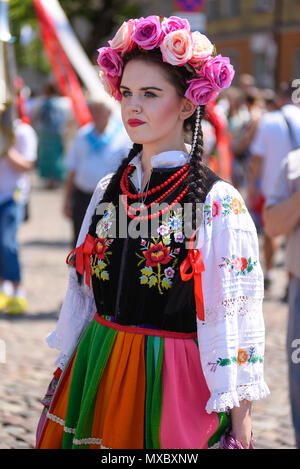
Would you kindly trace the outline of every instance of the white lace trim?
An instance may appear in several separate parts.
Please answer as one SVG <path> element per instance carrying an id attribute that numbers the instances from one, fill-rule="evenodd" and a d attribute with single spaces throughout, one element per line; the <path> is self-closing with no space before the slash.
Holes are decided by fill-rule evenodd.
<path id="1" fill-rule="evenodd" d="M 256 315 L 262 311 L 262 307 L 263 297 L 258 297 L 258 298 L 245 295 L 236 297 L 223 299 L 219 304 L 217 304 L 205 307 L 205 323 L 208 324 L 216 323 L 226 318 L 235 316 L 236 315 L 240 317 L 247 315 Z"/>
<path id="2" fill-rule="evenodd" d="M 253 401 L 265 398 L 270 394 L 269 388 L 265 382 L 256 383 L 243 385 L 238 385 L 236 391 L 225 392 L 217 393 L 217 392 L 212 395 L 207 403 L 206 408 L 207 413 L 218 412 L 226 412 L 234 407 L 239 407 L 239 402 L 243 400 Z"/>
<path id="3" fill-rule="evenodd" d="M 69 358 L 70 357 L 63 353 L 61 353 L 55 362 L 55 366 L 59 367 L 62 371 L 64 370 L 65 366 L 69 359 Z"/>
<path id="4" fill-rule="evenodd" d="M 100 447 L 100 449 L 112 449 L 102 445 L 102 439 L 96 438 L 91 438 L 75 439 L 74 437 L 73 442 L 73 444 L 76 445 L 99 445 Z"/>
<path id="5" fill-rule="evenodd" d="M 99 445 L 101 449 L 112 449 L 106 447 L 102 445 L 102 439 L 96 438 L 88 438 L 78 439 L 74 438 L 73 440 L 73 444 L 76 445 Z M 64 432 L 66 433 L 75 434 L 76 432 L 76 428 L 66 427 L 65 426 L 65 421 L 62 419 L 48 412 L 47 417 L 51 420 L 55 422 L 64 427 Z"/>
<path id="6" fill-rule="evenodd" d="M 65 427 L 65 421 L 56 416 L 55 415 L 48 412 L 47 417 L 51 420 L 60 425 L 64 427 L 64 432 L 69 433 L 75 434 L 76 430 L 75 428 L 67 427 Z"/>

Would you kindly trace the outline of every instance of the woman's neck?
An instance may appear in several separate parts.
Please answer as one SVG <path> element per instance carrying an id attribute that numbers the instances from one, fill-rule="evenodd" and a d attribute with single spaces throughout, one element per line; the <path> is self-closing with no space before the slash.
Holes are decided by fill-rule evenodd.
<path id="1" fill-rule="evenodd" d="M 152 157 L 161 153 L 169 151 L 182 151 L 187 153 L 187 149 L 184 143 L 184 141 L 181 142 L 176 144 L 176 143 L 170 145 L 170 144 L 164 146 L 164 145 L 157 147 L 153 146 L 151 148 L 149 145 L 145 144 L 144 143 L 142 153 L 141 160 L 141 164 L 143 172 L 144 173 L 149 174 L 151 173 L 152 165 Z"/>

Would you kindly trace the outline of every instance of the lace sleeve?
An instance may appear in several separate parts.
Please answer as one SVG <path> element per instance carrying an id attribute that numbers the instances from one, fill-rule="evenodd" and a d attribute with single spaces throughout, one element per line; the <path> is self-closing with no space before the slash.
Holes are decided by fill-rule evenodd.
<path id="1" fill-rule="evenodd" d="M 46 340 L 49 346 L 60 351 L 61 353 L 55 363 L 55 365 L 63 369 L 66 363 L 75 347 L 82 333 L 86 328 L 92 319 L 96 311 L 96 307 L 92 289 L 87 287 L 84 281 L 81 285 L 78 282 L 77 275 L 74 267 L 70 267 L 68 288 L 61 309 L 58 321 L 55 330 L 47 336 Z M 83 242 L 88 231 L 94 213 L 98 204 L 101 200 L 105 189 L 112 175 L 108 175 L 100 181 L 94 192 L 84 218 L 77 242 L 77 247 Z"/>
<path id="2" fill-rule="evenodd" d="M 257 234 L 254 224 L 239 193 L 230 184 L 217 183 L 205 205 L 204 236 L 197 246 L 201 251 L 206 271 L 202 275 L 205 321 L 197 320 L 197 328 L 200 357 L 204 375 L 211 395 L 206 407 L 207 412 L 223 412 L 239 405 L 239 401 L 246 399 L 250 401 L 259 399 L 268 395 L 269 391 L 263 377 L 264 355 L 264 338 L 265 332 L 262 308 L 263 300 L 263 275 L 259 260 L 259 252 Z"/>

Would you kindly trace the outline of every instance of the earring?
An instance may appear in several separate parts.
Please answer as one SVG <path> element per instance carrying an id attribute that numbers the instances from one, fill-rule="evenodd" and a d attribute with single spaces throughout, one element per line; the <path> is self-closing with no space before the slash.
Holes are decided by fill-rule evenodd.
<path id="1" fill-rule="evenodd" d="M 190 155 L 194 154 L 192 153 L 194 152 L 198 137 L 198 133 L 200 125 L 201 118 L 200 116 L 201 110 L 200 106 L 197 106 L 196 113 L 196 122 L 194 131 L 193 136 L 193 141 L 191 150 Z"/>

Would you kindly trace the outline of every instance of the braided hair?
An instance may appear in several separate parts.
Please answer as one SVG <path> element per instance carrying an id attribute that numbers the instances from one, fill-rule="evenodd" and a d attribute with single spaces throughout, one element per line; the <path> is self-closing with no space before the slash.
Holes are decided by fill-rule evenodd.
<path id="1" fill-rule="evenodd" d="M 197 221 L 197 205 L 204 202 L 204 192 L 206 181 L 206 176 L 203 165 L 203 135 L 201 122 L 205 114 L 205 106 L 198 106 L 196 110 L 192 116 L 185 120 L 184 125 L 185 136 L 190 139 L 192 135 L 192 149 L 190 155 L 190 172 L 187 178 L 188 189 L 187 196 L 187 201 L 192 203 L 192 230 L 196 229 Z M 177 94 L 183 98 L 188 86 L 187 82 L 192 76 L 191 72 L 185 67 L 172 66 L 169 63 L 163 62 L 160 50 L 155 49 L 145 52 L 138 49 L 135 49 L 124 55 L 123 60 L 124 65 L 123 70 L 125 69 L 126 64 L 133 60 L 138 60 L 153 64 L 159 65 L 165 73 L 166 79 L 176 88 Z M 116 198 L 122 175 L 125 169 L 136 155 L 142 151 L 143 145 L 134 143 L 127 157 L 123 159 L 118 169 L 111 179 L 107 187 L 103 196 L 102 202 L 111 202 Z M 91 235 L 95 227 L 96 219 L 95 214 L 89 231 Z"/>

